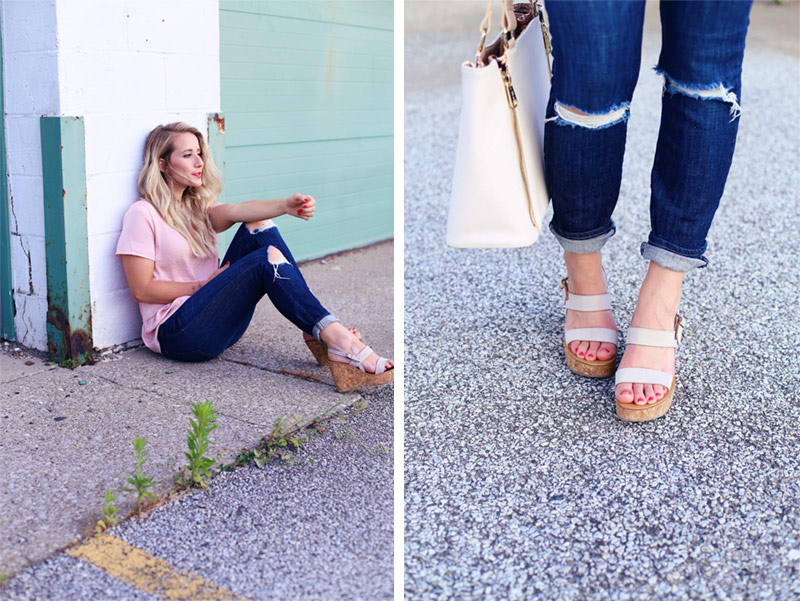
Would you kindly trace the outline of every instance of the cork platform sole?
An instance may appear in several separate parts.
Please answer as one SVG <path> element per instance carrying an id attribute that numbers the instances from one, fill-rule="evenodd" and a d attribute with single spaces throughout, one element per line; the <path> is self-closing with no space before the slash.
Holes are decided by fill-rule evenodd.
<path id="1" fill-rule="evenodd" d="M 639 422 L 654 420 L 666 414 L 672 403 L 676 380 L 673 377 L 673 383 L 665 395 L 657 403 L 648 405 L 637 405 L 634 403 L 621 403 L 616 399 L 616 412 L 618 417 L 624 421 Z"/>
<path id="2" fill-rule="evenodd" d="M 568 343 L 564 341 L 565 356 L 567 365 L 570 370 L 577 375 L 595 378 L 600 378 L 609 377 L 614 374 L 616 367 L 617 354 L 611 358 L 604 360 L 587 361 L 576 354 L 569 348 Z"/>
<path id="3" fill-rule="evenodd" d="M 393 367 L 381 373 L 375 374 L 362 371 L 356 367 L 348 364 L 335 361 L 328 361 L 328 365 L 338 392 L 345 393 L 366 385 L 379 385 L 386 384 L 393 381 L 394 373 Z"/>

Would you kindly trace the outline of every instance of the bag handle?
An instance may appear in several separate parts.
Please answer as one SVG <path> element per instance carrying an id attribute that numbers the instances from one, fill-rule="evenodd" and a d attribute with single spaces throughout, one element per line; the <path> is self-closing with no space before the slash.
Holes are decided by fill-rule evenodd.
<path id="1" fill-rule="evenodd" d="M 517 22 L 514 7 L 513 0 L 502 0 L 502 13 L 501 17 L 502 37 L 504 49 L 508 49 L 508 43 L 517 27 Z M 488 0 L 485 14 L 479 28 L 481 36 L 476 56 L 476 65 L 485 47 L 485 42 L 491 27 L 491 17 L 493 0 Z M 534 19 L 538 16 L 538 10 L 535 0 L 529 0 Z"/>

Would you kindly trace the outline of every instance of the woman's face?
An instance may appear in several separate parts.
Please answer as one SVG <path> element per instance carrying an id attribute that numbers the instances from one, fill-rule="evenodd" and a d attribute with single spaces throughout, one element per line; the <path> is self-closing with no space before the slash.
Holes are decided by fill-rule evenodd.
<path id="1" fill-rule="evenodd" d="M 173 152 L 165 159 L 159 161 L 161 171 L 168 175 L 177 184 L 184 186 L 198 186 L 202 185 L 203 159 L 197 137 L 189 131 L 173 135 Z"/>

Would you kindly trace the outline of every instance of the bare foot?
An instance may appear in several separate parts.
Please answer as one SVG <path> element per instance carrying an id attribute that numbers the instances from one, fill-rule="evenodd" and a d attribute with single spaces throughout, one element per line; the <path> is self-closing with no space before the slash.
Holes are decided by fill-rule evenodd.
<path id="1" fill-rule="evenodd" d="M 587 254 L 577 254 L 565 251 L 564 255 L 569 281 L 569 291 L 579 295 L 591 295 L 607 293 L 607 284 L 602 264 L 601 253 Z M 617 329 L 611 310 L 582 312 L 580 311 L 566 310 L 565 331 L 580 328 L 604 327 L 614 330 Z M 569 343 L 569 348 L 580 357 L 588 361 L 612 359 L 616 354 L 618 349 L 614 344 L 606 342 L 586 341 L 577 340 Z"/>
<path id="2" fill-rule="evenodd" d="M 684 273 L 669 270 L 651 261 L 647 274 L 641 286 L 636 308 L 630 326 L 662 330 L 672 330 L 675 325 L 675 316 L 678 311 L 681 296 Z M 636 367 L 660 370 L 675 375 L 675 349 L 628 344 L 618 368 Z M 622 383 L 616 386 L 615 397 L 621 403 L 642 405 L 657 403 L 669 389 L 657 384 Z"/>

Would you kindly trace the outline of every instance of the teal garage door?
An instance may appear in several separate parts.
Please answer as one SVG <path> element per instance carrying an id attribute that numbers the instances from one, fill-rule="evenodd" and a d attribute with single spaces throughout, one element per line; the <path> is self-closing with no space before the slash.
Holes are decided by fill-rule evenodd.
<path id="1" fill-rule="evenodd" d="M 223 202 L 239 202 L 260 198 L 278 198 L 294 192 L 313 195 L 318 203 L 315 218 L 307 222 L 284 215 L 277 223 L 297 260 L 316 257 L 393 237 L 393 4 L 386 1 L 360 1 L 220 0 L 221 107 L 225 118 Z M 221 242 L 221 255 L 230 237 L 230 232 Z"/>

